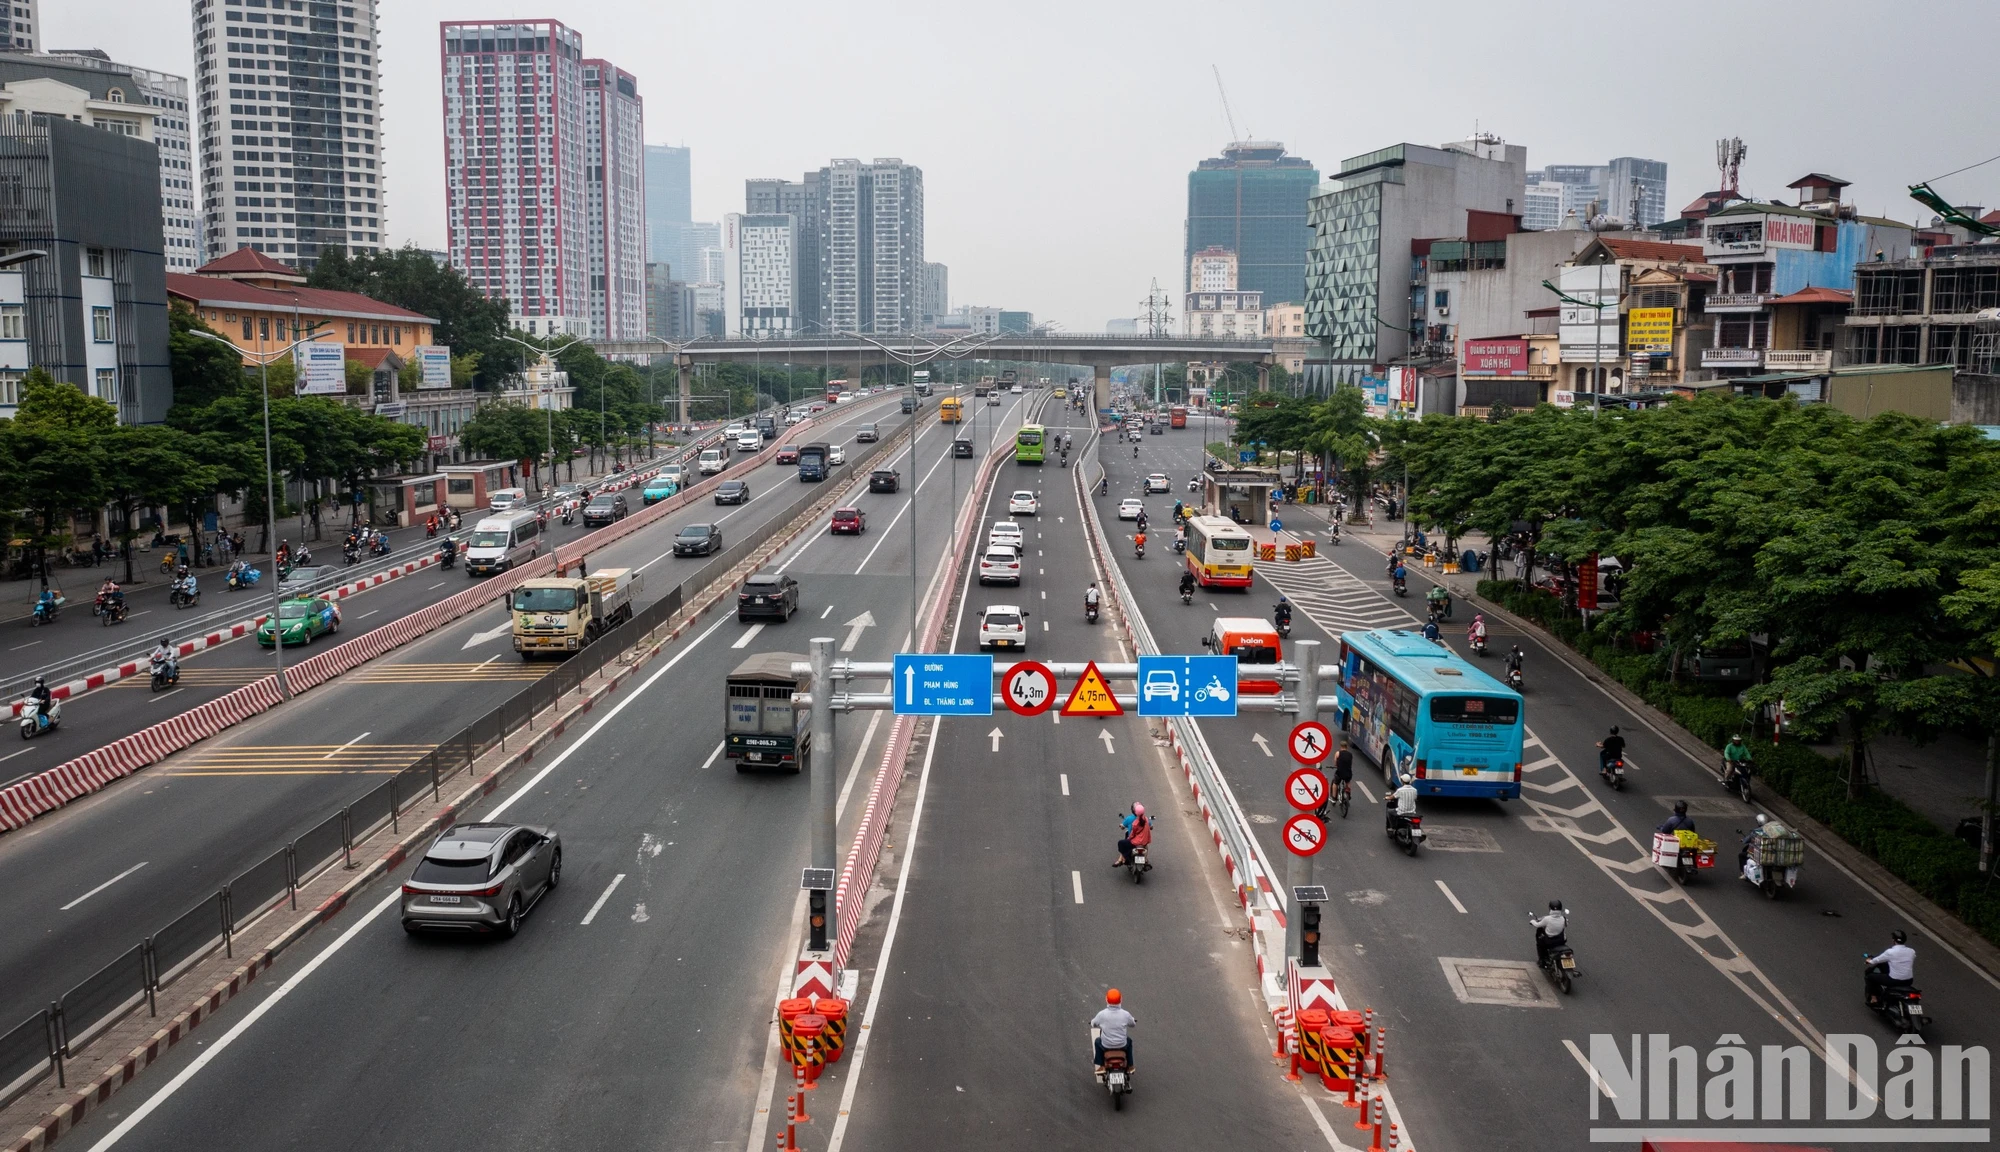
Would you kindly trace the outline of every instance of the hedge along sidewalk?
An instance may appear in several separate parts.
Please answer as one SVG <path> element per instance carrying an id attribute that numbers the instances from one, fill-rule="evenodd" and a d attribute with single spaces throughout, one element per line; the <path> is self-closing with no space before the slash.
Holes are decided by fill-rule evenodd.
<path id="1" fill-rule="evenodd" d="M 284 926 L 267 945 L 239 959 L 217 950 L 168 986 L 209 986 L 166 1022 L 135 1010 L 91 1041 L 84 1058 L 68 1063 L 70 1086 L 60 1087 L 52 1075 L 0 1113 L 0 1131 L 26 1125 L 23 1135 L 3 1147 L 4 1152 L 35 1152 L 59 1140 L 271 968 L 281 953 L 335 918 L 371 884 L 386 877 L 468 809 L 493 792 L 589 714 L 594 707 L 732 593 L 737 579 L 764 563 L 813 525 L 819 509 L 812 507 L 772 535 L 722 577 L 712 580 L 677 617 L 637 640 L 581 685 L 566 710 L 558 700 L 555 718 L 530 729 L 526 739 L 510 748 L 498 745 L 471 768 L 477 778 L 448 802 L 419 802 L 356 843 L 357 868 L 330 867 L 298 890 L 299 904 L 312 908 Z M 245 938 L 290 908 L 288 900 L 235 933 Z M 357 862 L 364 844 L 383 851 L 371 864 Z M 415 823 L 408 835 L 397 832 L 401 822 Z M 828 491 L 815 506 L 839 495 Z"/>
<path id="2" fill-rule="evenodd" d="M 1929 935 L 1994 984 L 2000 987 L 2000 947 L 1834 830 L 1776 792 L 1767 776 L 1757 791 L 1758 804 L 1771 810 L 1778 818 L 1801 832 L 1830 862 L 1877 897 L 1912 919 Z M 1646 726 L 1691 759 L 1702 772 L 1712 775 L 1719 752 L 1550 629 L 1513 611 L 1493 597 L 1458 592 L 1461 597 L 1528 633 L 1539 633 L 1549 651 L 1579 675 L 1625 707 Z M 1733 702 L 1719 701 L 1740 716 L 1740 710 Z M 1799 754 L 1818 756 L 1799 745 Z M 1429 578 L 1428 571 L 1410 570 Z"/>

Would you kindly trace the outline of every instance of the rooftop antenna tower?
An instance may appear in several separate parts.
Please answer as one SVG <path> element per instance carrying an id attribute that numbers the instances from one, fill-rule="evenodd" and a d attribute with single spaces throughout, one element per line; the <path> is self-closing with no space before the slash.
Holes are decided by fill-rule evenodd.
<path id="1" fill-rule="evenodd" d="M 1740 138 L 1732 137 L 1717 141 L 1717 161 L 1721 176 L 1720 192 L 1740 198 L 1739 183 L 1740 166 L 1747 154 L 1747 148 Z"/>

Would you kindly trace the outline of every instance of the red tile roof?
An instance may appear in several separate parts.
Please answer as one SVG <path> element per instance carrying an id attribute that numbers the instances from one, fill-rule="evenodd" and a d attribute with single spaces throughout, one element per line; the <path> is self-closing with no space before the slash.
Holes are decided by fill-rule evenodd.
<path id="1" fill-rule="evenodd" d="M 314 315 L 376 319 L 405 323 L 416 322 L 436 324 L 436 319 L 374 300 L 361 294 L 303 287 L 272 289 L 210 276 L 167 273 L 168 294 L 192 301 L 201 306 L 238 307 L 277 312 L 297 311 Z"/>
<path id="2" fill-rule="evenodd" d="M 357 347 L 349 349 L 345 352 L 345 359 L 361 363 L 372 370 L 380 367 L 393 350 L 383 347 Z"/>
<path id="3" fill-rule="evenodd" d="M 1769 301 L 1770 305 L 1787 304 L 1851 304 L 1854 294 L 1850 291 L 1814 286 L 1809 286 L 1796 292 Z"/>
<path id="4" fill-rule="evenodd" d="M 1611 238 L 1607 237 L 1600 240 L 1614 255 L 1622 259 L 1632 259 L 1674 262 L 1705 263 L 1703 249 L 1700 244 L 1685 244 L 1657 241 Z"/>
<path id="5" fill-rule="evenodd" d="M 303 275 L 299 270 L 246 246 L 196 269 L 196 275 L 224 276 L 234 274 L 255 273 L 295 277 Z"/>
<path id="6" fill-rule="evenodd" d="M 1987 224 L 2000 224 L 2000 209 L 1995 209 L 1979 217 L 1979 222 Z"/>

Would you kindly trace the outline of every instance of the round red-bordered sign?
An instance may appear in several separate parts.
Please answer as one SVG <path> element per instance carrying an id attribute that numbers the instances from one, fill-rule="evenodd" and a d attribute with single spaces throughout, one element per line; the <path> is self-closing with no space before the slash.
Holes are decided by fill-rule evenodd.
<path id="1" fill-rule="evenodd" d="M 1303 764 L 1315 765 L 1325 760 L 1332 750 L 1332 737 L 1328 727 L 1316 721 L 1303 721 L 1291 730 L 1288 740 L 1289 749 L 1294 759 Z"/>
<path id="2" fill-rule="evenodd" d="M 1314 812 L 1328 796 L 1329 786 L 1326 776 L 1314 767 L 1302 767 L 1289 774 L 1285 784 L 1285 796 L 1292 807 L 1304 812 Z"/>
<path id="3" fill-rule="evenodd" d="M 1286 821 L 1282 829 L 1285 846 L 1295 855 L 1309 857 L 1317 854 L 1324 846 L 1327 835 L 1325 825 L 1314 816 L 1301 812 Z"/>
<path id="4" fill-rule="evenodd" d="M 1035 661 L 1021 661 L 1009 666 L 1002 679 L 1002 694 L 1008 708 L 1018 715 L 1032 717 L 1047 711 L 1056 701 L 1056 679 L 1052 670 L 1045 664 Z"/>

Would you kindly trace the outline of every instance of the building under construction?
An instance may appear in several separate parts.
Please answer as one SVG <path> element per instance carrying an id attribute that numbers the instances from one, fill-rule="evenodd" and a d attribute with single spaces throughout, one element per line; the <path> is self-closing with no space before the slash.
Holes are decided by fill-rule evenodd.
<path id="1" fill-rule="evenodd" d="M 2000 242 L 1937 247 L 1925 258 L 1865 263 L 1857 267 L 1853 306 L 1845 321 L 1845 358 L 1848 364 L 1948 364 L 1955 368 L 1953 421 L 2000 425 Z"/>

